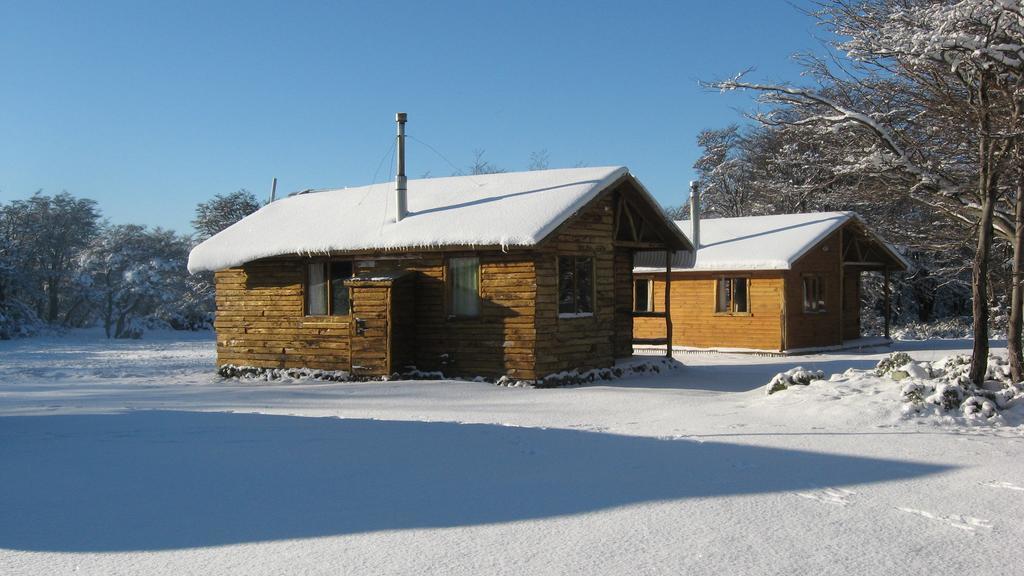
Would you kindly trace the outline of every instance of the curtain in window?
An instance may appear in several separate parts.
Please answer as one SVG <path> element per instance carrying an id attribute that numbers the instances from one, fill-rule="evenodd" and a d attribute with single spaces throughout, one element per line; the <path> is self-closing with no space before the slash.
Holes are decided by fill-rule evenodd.
<path id="1" fill-rule="evenodd" d="M 307 313 L 310 315 L 327 315 L 327 293 L 326 270 L 327 264 L 323 262 L 309 263 L 308 270 L 307 297 Z"/>
<path id="2" fill-rule="evenodd" d="M 475 257 L 466 257 L 462 258 L 451 258 L 448 263 L 451 276 L 451 314 L 458 316 L 478 316 L 480 311 L 479 284 L 479 259 Z"/>
<path id="3" fill-rule="evenodd" d="M 594 312 L 593 300 L 594 296 L 594 272 L 593 261 L 592 257 L 574 256 L 559 256 L 558 261 L 558 279 L 559 283 L 558 310 L 560 314 L 589 314 Z"/>
<path id="4" fill-rule="evenodd" d="M 821 312 L 825 310 L 823 292 L 823 281 L 821 276 L 806 276 L 803 278 L 804 290 L 804 308 L 805 312 Z"/>
<path id="5" fill-rule="evenodd" d="M 564 256 L 558 258 L 559 289 L 558 298 L 558 309 L 559 313 L 571 314 L 576 312 L 575 279 L 575 269 L 572 257 Z"/>
<path id="6" fill-rule="evenodd" d="M 591 257 L 576 257 L 575 261 L 576 279 L 576 296 L 577 300 L 576 313 L 592 313 L 594 309 L 593 302 L 594 289 L 593 278 L 593 262 Z"/>
<path id="7" fill-rule="evenodd" d="M 730 312 L 730 290 L 731 284 L 728 278 L 719 278 L 717 282 L 716 293 L 717 297 L 716 302 L 716 312 Z"/>

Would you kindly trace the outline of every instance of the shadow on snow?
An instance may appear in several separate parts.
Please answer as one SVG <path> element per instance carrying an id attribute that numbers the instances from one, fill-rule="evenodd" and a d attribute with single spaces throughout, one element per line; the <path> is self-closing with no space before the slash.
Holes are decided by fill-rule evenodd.
<path id="1" fill-rule="evenodd" d="M 0 547 L 16 550 L 78 552 L 163 550 L 403 529 L 467 526 L 577 514 L 647 502 L 777 492 L 818 487 L 892 481 L 943 472 L 943 466 L 713 442 L 637 437 L 580 431 L 469 424 L 292 417 L 251 414 L 150 411 L 102 415 L 17 416 L 0 418 Z"/>

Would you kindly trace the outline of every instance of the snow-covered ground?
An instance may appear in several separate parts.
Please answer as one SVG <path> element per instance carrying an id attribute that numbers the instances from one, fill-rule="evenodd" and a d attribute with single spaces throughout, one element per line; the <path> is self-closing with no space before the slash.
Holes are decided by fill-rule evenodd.
<path id="1" fill-rule="evenodd" d="M 775 358 L 722 354 L 682 354 L 685 369 L 585 386 L 546 390 L 446 381 L 351 383 L 222 381 L 214 375 L 211 335 L 149 334 L 145 340 L 108 342 L 91 333 L 0 342 L 0 574 L 728 574 L 1013 574 L 1024 560 L 1024 427 L 900 415 L 900 384 L 858 377 L 765 395 L 764 386 L 775 374 L 797 365 L 829 374 L 874 367 L 885 352 Z M 899 343 L 916 360 L 932 361 L 970 348 L 966 340 Z"/>

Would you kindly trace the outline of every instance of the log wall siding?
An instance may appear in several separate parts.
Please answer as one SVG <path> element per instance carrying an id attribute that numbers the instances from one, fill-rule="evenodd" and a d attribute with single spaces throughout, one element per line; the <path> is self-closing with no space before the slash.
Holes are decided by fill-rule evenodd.
<path id="1" fill-rule="evenodd" d="M 841 282 L 840 277 L 841 259 L 840 240 L 841 234 L 837 232 L 824 239 L 798 260 L 786 274 L 786 308 L 788 312 L 786 340 L 787 348 L 792 349 L 837 345 L 842 343 L 840 302 Z M 824 280 L 825 313 L 805 313 L 803 306 L 803 276 L 809 274 L 820 274 Z"/>
<path id="2" fill-rule="evenodd" d="M 235 364 L 270 368 L 305 367 L 330 370 L 350 370 L 349 317 L 304 317 L 303 289 L 305 272 L 304 263 L 294 260 L 268 259 L 235 268 L 218 271 L 215 276 L 217 316 L 216 320 L 218 365 Z"/>
<path id="3" fill-rule="evenodd" d="M 633 251 L 628 249 L 616 248 L 614 256 L 614 263 L 615 285 L 614 289 L 615 299 L 615 320 L 613 353 L 617 359 L 632 356 L 633 326 L 632 310 L 633 306 Z"/>
<path id="4" fill-rule="evenodd" d="M 672 273 L 672 301 L 673 345 L 700 348 L 745 348 L 765 350 L 780 350 L 782 345 L 782 296 L 784 288 L 783 274 L 776 272 L 756 272 L 745 271 L 717 273 Z M 750 315 L 723 315 L 715 312 L 716 282 L 720 276 L 740 276 L 749 278 L 749 297 Z M 634 319 L 634 334 L 637 339 L 663 338 L 665 334 L 665 319 L 640 317 Z M 636 274 L 636 279 L 651 279 L 652 283 L 654 312 L 664 312 L 664 274 Z"/>
<path id="5" fill-rule="evenodd" d="M 617 356 L 630 356 L 633 336 L 632 301 L 632 248 L 615 245 L 615 209 L 620 191 L 610 191 L 600 196 L 535 249 L 489 250 L 460 252 L 372 253 L 338 256 L 336 260 L 352 260 L 356 277 L 397 277 L 392 286 L 352 283 L 352 317 L 304 317 L 304 281 L 307 258 L 278 258 L 262 260 L 217 273 L 218 363 L 276 367 L 307 367 L 350 371 L 354 362 L 362 375 L 379 375 L 413 366 L 425 371 L 438 371 L 457 376 L 508 376 L 531 380 L 559 371 L 611 366 Z M 595 311 L 589 318 L 560 318 L 558 312 L 557 260 L 560 255 L 590 256 L 594 259 Z M 477 256 L 480 260 L 480 316 L 475 318 L 452 318 L 448 311 L 447 259 L 454 256 Z M 352 336 L 353 318 L 367 319 L 366 335 Z"/>
<path id="6" fill-rule="evenodd" d="M 463 253 L 480 257 L 481 312 L 479 318 L 448 318 L 445 253 L 403 255 L 365 254 L 342 258 L 354 260 L 356 275 L 376 276 L 402 271 L 412 272 L 409 277 L 398 280 L 390 297 L 386 288 L 353 287 L 353 316 L 368 320 L 366 338 L 350 336 L 350 317 L 304 317 L 304 278 L 307 259 L 267 259 L 216 273 L 217 299 L 218 364 L 240 364 L 274 368 L 307 367 L 333 370 L 351 370 L 350 354 L 355 353 L 361 374 L 380 375 L 412 365 L 423 370 L 441 370 L 450 375 L 512 376 L 525 379 L 536 379 L 535 354 L 536 331 L 534 320 L 536 309 L 535 253 L 526 251 L 510 253 L 495 252 Z M 388 329 L 392 330 L 392 356 L 384 356 L 383 340 L 372 340 L 371 335 L 383 337 Z M 385 321 L 389 309 L 385 302 L 390 302 L 393 326 Z"/>
<path id="7" fill-rule="evenodd" d="M 536 370 L 540 376 L 568 370 L 611 366 L 614 362 L 617 348 L 622 348 L 621 341 L 616 346 L 616 337 L 625 337 L 620 326 L 618 336 L 615 328 L 623 323 L 620 317 L 617 323 L 616 307 L 626 296 L 616 296 L 616 286 L 626 286 L 622 277 L 616 283 L 616 263 L 618 262 L 620 276 L 624 274 L 620 268 L 624 265 L 631 272 L 631 254 L 628 259 L 614 248 L 614 208 L 617 195 L 605 194 L 572 220 L 569 224 L 546 241 L 536 259 L 536 327 L 538 348 L 544 352 L 538 356 Z M 558 256 L 588 256 L 594 258 L 594 312 L 592 316 L 568 318 L 558 316 Z"/>

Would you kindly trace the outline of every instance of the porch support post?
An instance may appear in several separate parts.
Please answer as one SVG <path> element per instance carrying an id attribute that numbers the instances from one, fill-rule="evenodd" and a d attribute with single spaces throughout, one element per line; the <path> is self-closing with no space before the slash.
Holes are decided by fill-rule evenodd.
<path id="1" fill-rule="evenodd" d="M 672 358 L 673 348 L 673 328 L 671 314 L 671 287 L 672 253 L 670 249 L 666 248 L 665 253 L 665 293 L 664 297 L 665 315 L 666 337 L 666 358 Z"/>
<path id="2" fill-rule="evenodd" d="M 887 265 L 884 269 L 883 289 L 884 295 L 884 335 L 887 340 L 890 336 L 891 301 L 890 294 L 890 273 L 889 268 Z"/>

